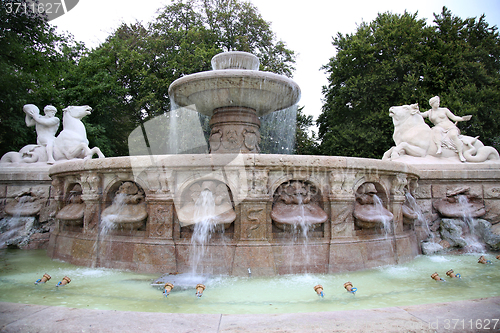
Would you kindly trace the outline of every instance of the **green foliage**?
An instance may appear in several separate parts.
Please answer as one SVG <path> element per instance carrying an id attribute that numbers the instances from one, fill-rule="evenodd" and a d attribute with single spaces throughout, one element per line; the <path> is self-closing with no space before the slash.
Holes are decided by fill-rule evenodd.
<path id="1" fill-rule="evenodd" d="M 291 76 L 295 59 L 293 51 L 289 50 L 283 42 L 277 41 L 268 22 L 264 21 L 256 8 L 249 3 L 235 0 L 175 0 L 160 10 L 158 17 L 147 26 L 137 23 L 132 25 L 122 24 L 104 43 L 81 59 L 79 65 L 67 78 L 68 87 L 65 93 L 65 102 L 70 103 L 87 104 L 93 107 L 95 112 L 84 120 L 90 130 L 101 135 L 100 143 L 89 137 L 91 144 L 99 146 L 107 156 L 128 155 L 127 138 L 133 129 L 156 116 L 169 112 L 171 107 L 168 92 L 168 88 L 172 82 L 182 76 L 211 69 L 211 57 L 223 51 L 238 50 L 251 52 L 260 57 L 262 70 L 269 70 Z"/>
<path id="2" fill-rule="evenodd" d="M 145 51 L 147 43 L 148 32 L 140 23 L 129 25 L 122 24 L 103 44 L 80 59 L 78 66 L 69 71 L 65 80 L 66 89 L 61 93 L 66 105 L 90 105 L 93 109 L 93 113 L 83 119 L 86 125 L 90 146 L 98 146 L 106 156 L 128 155 L 128 146 L 127 137 L 134 128 L 139 125 L 143 115 L 143 110 L 148 109 L 148 100 L 150 93 L 147 80 L 148 76 L 146 64 L 148 56 Z"/>
<path id="3" fill-rule="evenodd" d="M 27 128 L 24 121 L 23 105 L 29 103 L 36 104 L 41 110 L 46 104 L 51 104 L 61 109 L 60 91 L 63 85 L 63 76 L 75 63 L 83 49 L 83 45 L 76 43 L 68 36 L 57 35 L 53 27 L 48 24 L 46 18 L 34 14 L 30 11 L 11 11 L 7 9 L 13 5 L 15 9 L 18 3 L 30 3 L 25 0 L 1 0 L 0 5 L 0 145 L 0 156 L 9 151 L 17 151 L 24 145 L 36 142 L 36 133 L 34 128 Z"/>
<path id="4" fill-rule="evenodd" d="M 323 88 L 325 103 L 317 122 L 319 126 L 320 153 L 328 155 L 340 155 L 379 158 L 393 145 L 392 136 L 393 126 L 387 110 L 392 106 L 418 102 L 423 110 L 429 109 L 428 101 L 432 96 L 440 95 L 442 105 L 458 115 L 473 114 L 472 121 L 460 124 L 463 134 L 480 135 L 483 142 L 498 148 L 500 124 L 497 120 L 500 115 L 500 86 L 500 42 L 496 27 L 489 27 L 483 17 L 463 20 L 453 15 L 444 7 L 442 13 L 435 16 L 435 25 L 429 26 L 415 14 L 405 13 L 401 15 L 388 13 L 380 14 L 372 23 L 362 23 L 354 34 L 338 35 L 333 42 L 337 49 L 337 53 L 324 68 L 328 76 L 329 85 Z"/>
<path id="5" fill-rule="evenodd" d="M 269 22 L 263 19 L 255 6 L 248 2 L 236 0 L 174 0 L 159 11 L 157 18 L 151 23 L 122 24 L 97 48 L 88 50 L 68 37 L 56 35 L 52 26 L 42 17 L 19 14 L 6 14 L 5 1 L 1 2 L 0 25 L 0 109 L 0 136 L 1 150 L 0 155 L 10 150 L 18 151 L 23 145 L 36 142 L 35 129 L 25 127 L 22 106 L 27 103 L 33 103 L 42 108 L 47 104 L 53 104 L 59 109 L 71 105 L 90 105 L 93 109 L 93 113 L 83 119 L 91 146 L 99 146 L 106 156 L 119 156 L 128 155 L 128 137 L 134 129 L 157 116 L 166 114 L 171 108 L 168 89 L 171 83 L 182 76 L 211 69 L 211 57 L 223 51 L 246 51 L 256 54 L 261 60 L 261 70 L 292 76 L 295 53 L 287 48 L 285 43 L 276 39 Z M 310 118 L 306 123 L 311 126 Z"/>
<path id="6" fill-rule="evenodd" d="M 317 148 L 316 136 L 314 132 L 310 133 L 309 129 L 313 124 L 313 117 L 310 115 L 306 115 L 302 112 L 305 107 L 299 107 L 297 111 L 296 120 L 295 145 L 295 154 L 302 155 L 314 155 L 318 153 Z"/>

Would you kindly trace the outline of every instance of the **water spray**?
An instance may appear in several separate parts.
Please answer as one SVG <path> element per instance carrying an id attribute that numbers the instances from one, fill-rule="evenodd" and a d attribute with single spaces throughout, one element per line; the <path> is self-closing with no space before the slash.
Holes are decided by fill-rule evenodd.
<path id="1" fill-rule="evenodd" d="M 450 269 L 450 270 L 446 272 L 446 275 L 451 278 L 461 278 L 461 275 L 457 273 L 456 275 L 453 270 L 454 269 Z"/>
<path id="2" fill-rule="evenodd" d="M 439 276 L 437 272 L 436 272 L 432 274 L 431 277 L 433 279 L 436 281 L 446 282 L 445 280 L 440 277 Z"/>
<path id="3" fill-rule="evenodd" d="M 196 289 L 196 295 L 198 298 L 202 297 L 203 293 L 203 292 L 205 289 L 206 288 L 205 285 L 201 284 L 197 284 Z"/>
<path id="4" fill-rule="evenodd" d="M 492 262 L 491 261 L 486 259 L 484 256 L 480 256 L 479 260 L 478 258 L 478 263 L 485 264 L 492 264 Z"/>

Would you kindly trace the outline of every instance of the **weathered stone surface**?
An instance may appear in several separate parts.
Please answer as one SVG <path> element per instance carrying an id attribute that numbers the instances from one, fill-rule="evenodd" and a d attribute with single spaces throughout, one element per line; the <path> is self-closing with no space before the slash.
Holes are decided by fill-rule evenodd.
<path id="1" fill-rule="evenodd" d="M 443 246 L 438 243 L 430 242 L 422 242 L 421 246 L 422 254 L 426 255 L 430 255 L 438 252 L 444 249 Z"/>
<path id="2" fill-rule="evenodd" d="M 479 219 L 475 221 L 477 222 L 476 229 L 478 233 L 479 233 L 485 244 L 489 246 L 491 250 L 495 250 L 496 251 L 500 250 L 500 235 L 497 234 L 493 232 L 491 223 L 487 221 L 482 219 Z"/>
<path id="3" fill-rule="evenodd" d="M 464 248 L 467 244 L 466 240 L 462 236 L 463 231 L 461 226 L 464 222 L 460 220 L 450 219 L 442 219 L 440 225 L 440 232 L 442 239 L 447 241 L 453 247 L 457 247 Z"/>
<path id="4" fill-rule="evenodd" d="M 6 217 L 0 220 L 0 248 L 8 246 L 14 246 L 18 247 L 23 246 L 27 244 L 29 240 L 31 235 L 35 232 L 36 227 L 35 225 L 36 221 L 36 217 L 24 216 L 19 217 Z"/>

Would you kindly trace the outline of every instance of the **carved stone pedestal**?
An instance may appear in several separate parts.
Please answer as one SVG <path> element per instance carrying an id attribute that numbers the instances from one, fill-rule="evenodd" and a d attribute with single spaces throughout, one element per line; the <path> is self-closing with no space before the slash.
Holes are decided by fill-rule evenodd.
<path id="1" fill-rule="evenodd" d="M 257 116 L 255 110 L 245 107 L 224 107 L 215 109 L 210 121 L 211 130 L 210 143 L 210 153 L 257 153 L 259 149 L 258 145 L 260 141 L 260 121 Z"/>

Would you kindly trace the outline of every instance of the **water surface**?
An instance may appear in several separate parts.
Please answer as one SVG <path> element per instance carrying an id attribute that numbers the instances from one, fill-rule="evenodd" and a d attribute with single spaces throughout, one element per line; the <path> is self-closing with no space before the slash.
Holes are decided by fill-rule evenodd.
<path id="1" fill-rule="evenodd" d="M 370 270 L 332 274 L 306 274 L 269 277 L 214 277 L 205 282 L 206 290 L 201 298 L 196 298 L 194 288 L 182 290 L 175 288 L 167 298 L 160 289 L 149 285 L 160 276 L 156 274 L 143 274 L 112 269 L 80 267 L 49 258 L 43 250 L 29 251 L 0 249 L 0 301 L 43 305 L 112 310 L 178 313 L 213 313 L 236 314 L 285 313 L 349 310 L 444 302 L 500 296 L 500 262 L 493 254 L 479 254 L 419 256 L 410 263 L 394 266 L 386 266 Z M 33 283 L 46 272 L 53 278 L 45 284 L 37 285 Z M 349 280 L 358 291 L 354 294 L 346 292 L 342 285 Z M 462 279 L 449 279 L 445 273 L 449 268 L 462 275 Z M 318 297 L 312 288 L 318 284 L 323 284 L 325 297 Z M 484 265 L 476 263 L 480 255 L 484 255 L 494 264 Z M 437 271 L 447 282 L 435 282 L 429 275 Z M 55 286 L 65 276 L 71 277 L 71 283 L 63 287 Z"/>

